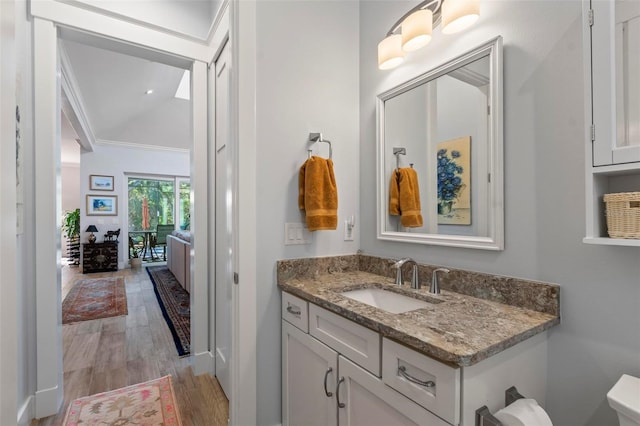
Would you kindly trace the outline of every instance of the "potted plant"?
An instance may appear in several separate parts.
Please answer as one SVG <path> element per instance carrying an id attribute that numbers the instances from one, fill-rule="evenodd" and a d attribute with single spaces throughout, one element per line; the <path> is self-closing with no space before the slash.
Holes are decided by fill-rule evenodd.
<path id="1" fill-rule="evenodd" d="M 142 259 L 139 257 L 139 253 L 137 249 L 133 243 L 133 240 L 129 236 L 129 240 L 130 260 L 129 258 L 131 268 L 140 268 L 142 263 Z"/>
<path id="2" fill-rule="evenodd" d="M 437 153 L 437 191 L 438 201 L 437 210 L 439 215 L 443 215 L 450 214 L 452 210 L 452 205 L 466 185 L 462 182 L 461 175 L 463 172 L 463 167 L 458 164 L 456 160 L 462 155 L 458 150 L 451 150 L 451 156 L 449 157 L 447 149 L 440 149 Z"/>
<path id="3" fill-rule="evenodd" d="M 132 268 L 140 268 L 141 266 L 142 260 L 139 256 L 137 251 L 135 249 L 132 256 L 132 257 L 130 260 L 130 264 Z"/>
<path id="4" fill-rule="evenodd" d="M 78 208 L 74 210 L 65 212 L 63 218 L 62 228 L 64 235 L 68 240 L 68 255 L 73 261 L 75 265 L 79 264 L 80 254 L 80 209 Z"/>

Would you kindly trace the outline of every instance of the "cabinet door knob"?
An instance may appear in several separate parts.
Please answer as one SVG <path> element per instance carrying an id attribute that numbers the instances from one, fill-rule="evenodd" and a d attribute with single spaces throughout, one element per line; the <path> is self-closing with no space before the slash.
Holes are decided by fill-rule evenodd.
<path id="1" fill-rule="evenodd" d="M 432 380 L 427 381 L 423 381 L 413 377 L 406 372 L 406 367 L 404 366 L 399 366 L 398 369 L 398 373 L 403 377 L 409 381 L 418 385 L 429 388 L 435 387 L 435 382 L 431 381 Z"/>
<path id="2" fill-rule="evenodd" d="M 336 389 L 336 397 L 338 408 L 345 408 L 346 405 L 344 403 L 340 402 L 339 394 L 339 390 L 340 386 L 345 380 L 344 376 L 343 378 L 342 376 L 338 381 Z"/>
<path id="3" fill-rule="evenodd" d="M 327 380 L 329 373 L 333 372 L 332 371 L 332 367 L 330 367 L 326 370 L 324 378 L 324 390 L 327 397 L 332 397 L 333 393 L 328 391 L 327 388 Z"/>

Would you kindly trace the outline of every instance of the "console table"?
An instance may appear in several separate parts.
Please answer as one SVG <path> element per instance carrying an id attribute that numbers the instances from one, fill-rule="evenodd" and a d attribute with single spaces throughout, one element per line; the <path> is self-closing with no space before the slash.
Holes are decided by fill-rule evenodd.
<path id="1" fill-rule="evenodd" d="M 102 243 L 82 243 L 83 262 L 83 273 L 101 272 L 108 271 L 116 271 L 118 268 L 118 242 L 104 242 Z"/>

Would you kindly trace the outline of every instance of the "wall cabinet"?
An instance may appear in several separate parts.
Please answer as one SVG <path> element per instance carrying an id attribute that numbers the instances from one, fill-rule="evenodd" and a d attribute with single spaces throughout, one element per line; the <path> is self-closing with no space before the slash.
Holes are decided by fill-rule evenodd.
<path id="1" fill-rule="evenodd" d="M 631 246 L 640 246 L 640 239 L 613 239 L 608 237 L 603 196 L 608 193 L 640 191 L 640 110 L 640 3 L 634 2 L 583 0 L 584 30 L 583 34 L 584 58 L 591 58 L 584 63 L 585 85 L 585 118 L 587 125 L 586 170 L 586 231 L 584 243 Z"/>
<path id="2" fill-rule="evenodd" d="M 283 425 L 414 425 L 433 426 L 464 425 L 471 426 L 475 424 L 475 410 L 486 404 L 493 411 L 503 407 L 505 390 L 514 385 L 525 395 L 544 403 L 546 380 L 546 333 L 542 333 L 477 364 L 467 367 L 451 366 L 404 346 L 354 322 L 283 291 L 282 312 L 282 399 Z"/>

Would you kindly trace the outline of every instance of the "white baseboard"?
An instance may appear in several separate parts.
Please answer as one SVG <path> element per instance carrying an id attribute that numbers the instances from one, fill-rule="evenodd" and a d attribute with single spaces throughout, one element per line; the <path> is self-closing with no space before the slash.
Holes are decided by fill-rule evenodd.
<path id="1" fill-rule="evenodd" d="M 17 420 L 17 424 L 21 426 L 24 425 L 28 425 L 34 417 L 34 413 L 35 399 L 33 396 L 29 396 L 24 402 L 18 411 Z"/>
<path id="2" fill-rule="evenodd" d="M 56 414 L 61 407 L 63 398 L 60 386 L 56 386 L 51 388 L 37 391 L 35 395 L 35 418 L 39 419 Z"/>
<path id="3" fill-rule="evenodd" d="M 214 375 L 214 359 L 213 354 L 209 351 L 208 351 L 195 354 L 193 358 L 193 369 L 195 375 L 209 374 Z"/>

